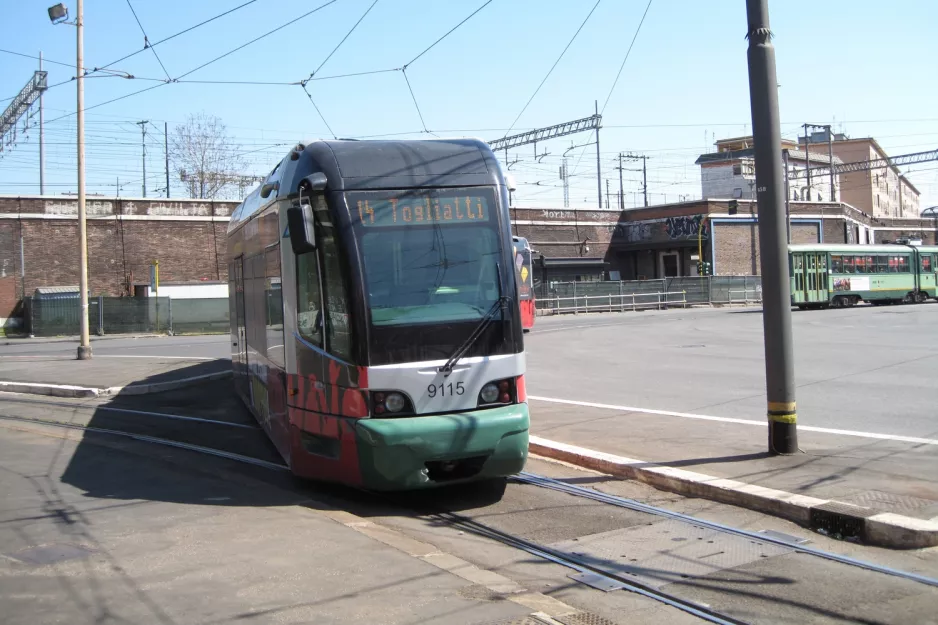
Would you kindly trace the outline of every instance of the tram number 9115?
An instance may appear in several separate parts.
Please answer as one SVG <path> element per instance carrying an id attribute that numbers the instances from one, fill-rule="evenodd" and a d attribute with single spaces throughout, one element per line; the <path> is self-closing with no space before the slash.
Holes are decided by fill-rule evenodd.
<path id="1" fill-rule="evenodd" d="M 431 399 L 438 396 L 442 397 L 459 395 L 463 395 L 465 392 L 465 387 L 463 382 L 460 381 L 455 383 L 442 383 L 438 385 L 432 384 L 427 387 L 428 394 Z"/>

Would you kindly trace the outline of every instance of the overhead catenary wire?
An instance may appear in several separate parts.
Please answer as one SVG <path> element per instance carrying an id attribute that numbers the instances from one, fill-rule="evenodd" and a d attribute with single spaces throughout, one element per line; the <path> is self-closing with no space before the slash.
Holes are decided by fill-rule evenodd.
<path id="1" fill-rule="evenodd" d="M 166 42 L 230 14 L 256 2 L 258 0 L 249 0 L 235 7 L 176 33 L 158 41 L 149 44 L 151 48 Z M 126 55 L 101 67 L 97 67 L 92 71 L 100 71 L 138 54 L 146 50 L 146 47 Z"/>
<path id="2" fill-rule="evenodd" d="M 337 2 L 337 0 L 329 0 L 319 6 L 296 17 L 239 46 L 236 47 L 213 59 L 196 67 L 181 75 L 176 77 L 175 81 L 183 78 L 239 51 L 246 47 L 255 43 L 287 27 L 292 25 Z"/>
<path id="3" fill-rule="evenodd" d="M 403 66 L 405 70 L 409 66 L 446 38 L 461 26 L 487 6 L 492 2 L 492 0 L 488 0 L 483 4 L 439 38 Z"/>
<path id="4" fill-rule="evenodd" d="M 343 44 L 374 7 L 379 0 L 375 0 L 365 11 L 362 15 L 345 35 L 314 71 L 310 74 L 310 78 L 317 74 Z"/>
<path id="5" fill-rule="evenodd" d="M 588 14 L 569 41 L 559 56 L 526 103 L 504 135 L 507 137 L 516 124 L 538 93 L 559 63 L 562 59 L 598 6 L 602 0 L 597 0 Z"/>
<path id="6" fill-rule="evenodd" d="M 172 80 L 171 76 L 160 58 L 154 47 L 150 45 L 149 39 L 144 28 L 131 3 L 130 0 L 126 0 L 127 4 L 130 9 L 139 28 L 144 36 L 144 49 L 150 49 L 164 72 L 168 80 Z"/>

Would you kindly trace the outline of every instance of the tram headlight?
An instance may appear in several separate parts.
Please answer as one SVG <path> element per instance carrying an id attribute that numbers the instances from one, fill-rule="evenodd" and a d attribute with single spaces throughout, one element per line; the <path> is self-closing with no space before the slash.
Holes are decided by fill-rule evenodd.
<path id="1" fill-rule="evenodd" d="M 406 401 L 403 395 L 395 392 L 392 392 L 387 394 L 384 400 L 384 406 L 389 412 L 396 413 L 401 411 L 406 406 Z"/>
<path id="2" fill-rule="evenodd" d="M 494 383 L 490 382 L 483 386 L 480 393 L 480 397 L 483 403 L 494 403 L 498 400 L 500 395 L 498 386 Z"/>

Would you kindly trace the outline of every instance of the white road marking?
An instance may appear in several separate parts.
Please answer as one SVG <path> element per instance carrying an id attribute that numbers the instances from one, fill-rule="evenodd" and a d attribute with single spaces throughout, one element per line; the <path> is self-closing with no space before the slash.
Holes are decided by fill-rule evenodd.
<path id="1" fill-rule="evenodd" d="M 206 357 L 184 356 L 145 355 L 107 355 L 95 354 L 94 358 L 138 358 L 161 359 L 192 360 L 210 361 L 211 360 L 220 360 L 224 358 L 220 357 L 218 358 Z"/>
<path id="2" fill-rule="evenodd" d="M 657 415 L 702 420 L 766 427 L 768 421 L 742 419 L 653 409 L 562 399 L 528 395 L 528 399 L 547 402 L 628 412 L 634 412 Z M 802 425 L 798 424 L 798 431 L 804 431 L 849 436 L 882 440 L 886 440 L 938 446 L 938 439 L 934 439 L 897 435 L 855 431 Z"/>

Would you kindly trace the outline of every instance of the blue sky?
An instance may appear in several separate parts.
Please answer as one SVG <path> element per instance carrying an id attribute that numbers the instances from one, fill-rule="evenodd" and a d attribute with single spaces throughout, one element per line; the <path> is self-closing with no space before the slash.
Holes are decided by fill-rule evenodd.
<path id="1" fill-rule="evenodd" d="M 601 170 L 613 193 L 618 189 L 617 152 L 647 153 L 651 203 L 700 197 L 699 169 L 692 162 L 717 139 L 750 132 L 744 0 L 654 0 L 613 93 L 610 89 L 648 0 L 603 0 L 511 132 L 587 117 L 607 100 L 601 134 Z M 783 136 L 794 137 L 803 122 L 833 123 L 853 137 L 874 136 L 892 156 L 938 147 L 933 29 L 938 22 L 938 4 L 929 0 L 896 0 L 887 5 L 865 0 L 770 0 L 770 9 L 777 50 Z M 86 80 L 86 108 L 158 84 L 154 89 L 87 111 L 88 192 L 113 195 L 119 178 L 123 195 L 141 195 L 140 120 L 149 120 L 147 172 L 149 194 L 164 186 L 162 128 L 183 122 L 189 114 L 202 111 L 221 117 L 248 164 L 244 173 L 266 173 L 298 138 L 332 136 L 299 86 L 159 83 L 166 75 L 150 49 L 112 66 L 138 78 L 96 77 Z M 442 136 L 477 136 L 487 140 L 503 136 L 594 4 L 593 0 L 495 0 L 406 69 L 427 129 Z M 400 68 L 478 7 L 484 0 L 379 0 L 358 27 L 318 72 L 317 77 Z M 319 11 L 186 77 L 190 80 L 295 82 L 314 71 L 375 0 L 338 0 Z M 402 72 L 313 81 L 308 86 L 327 123 L 339 137 L 362 137 L 395 133 L 402 137 L 426 136 Z M 242 9 L 154 48 L 173 79 L 327 1 L 257 0 Z M 49 23 L 43 2 L 16 2 L 3 7 L 7 27 L 0 48 L 70 64 L 75 61 L 74 27 Z M 143 37 L 126 0 L 86 0 L 85 59 L 88 68 L 104 65 L 143 47 Z M 51 193 L 74 191 L 74 82 L 50 89 L 46 94 L 47 180 Z M 558 168 L 565 148 L 592 140 L 585 134 L 537 145 L 546 155 L 537 162 L 532 145 L 510 153 L 521 205 L 562 206 Z M 130 0 L 151 42 L 159 40 L 241 4 L 247 0 Z M 38 193 L 38 132 L 34 129 L 0 160 L 0 193 Z M 571 206 L 596 206 L 595 146 L 570 151 Z M 37 61 L 0 52 L 0 97 L 13 96 L 29 79 Z M 910 178 L 922 192 L 922 207 L 938 204 L 938 162 L 909 167 Z M 625 171 L 626 205 L 639 201 L 640 173 Z M 50 85 L 71 79 L 73 68 L 47 63 Z M 173 181 L 173 196 L 184 189 Z"/>

